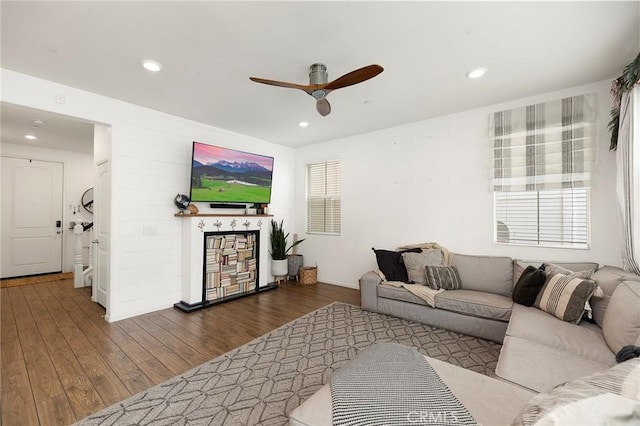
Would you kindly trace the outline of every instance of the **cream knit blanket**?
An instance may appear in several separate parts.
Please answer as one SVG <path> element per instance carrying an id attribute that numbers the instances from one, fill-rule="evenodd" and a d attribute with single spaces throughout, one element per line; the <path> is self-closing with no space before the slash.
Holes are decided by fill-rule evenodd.
<path id="1" fill-rule="evenodd" d="M 451 266 L 452 257 L 453 257 L 452 253 L 450 252 L 444 247 L 435 242 L 426 242 L 428 243 L 423 243 L 407 245 L 399 247 L 397 250 L 404 250 L 416 248 L 420 248 L 424 250 L 433 249 L 440 249 L 443 255 L 443 266 Z"/>
<path id="2" fill-rule="evenodd" d="M 416 296 L 424 300 L 431 307 L 435 308 L 435 296 L 439 293 L 445 291 L 444 289 L 435 290 L 425 285 L 417 284 L 410 284 L 397 281 L 384 281 L 384 284 L 390 285 L 398 288 L 402 287 L 404 288 Z"/>
<path id="3" fill-rule="evenodd" d="M 435 290 L 427 286 L 419 284 L 410 284 L 397 281 L 386 281 L 386 278 L 382 272 L 378 270 L 374 271 L 379 275 L 385 284 L 400 288 L 400 287 L 404 288 L 416 296 L 427 302 L 428 306 L 435 308 L 435 296 L 439 293 L 446 290 Z M 399 247 L 396 250 L 404 250 L 416 248 L 419 248 L 424 250 L 437 249 L 441 250 L 443 257 L 443 266 L 451 266 L 452 254 L 444 247 L 435 242 L 428 242 L 426 243 L 412 244 Z"/>

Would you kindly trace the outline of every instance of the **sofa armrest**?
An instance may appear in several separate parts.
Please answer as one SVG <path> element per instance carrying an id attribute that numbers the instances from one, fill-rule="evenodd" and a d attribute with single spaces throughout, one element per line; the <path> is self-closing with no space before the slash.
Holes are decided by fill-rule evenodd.
<path id="1" fill-rule="evenodd" d="M 378 312 L 378 306 L 377 287 L 382 281 L 381 277 L 373 271 L 369 271 L 361 276 L 359 282 L 361 294 L 361 308 L 367 310 Z"/>

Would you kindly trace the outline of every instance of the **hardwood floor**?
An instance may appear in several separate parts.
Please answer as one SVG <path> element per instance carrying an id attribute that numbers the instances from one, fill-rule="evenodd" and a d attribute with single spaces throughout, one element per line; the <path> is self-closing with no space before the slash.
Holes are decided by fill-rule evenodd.
<path id="1" fill-rule="evenodd" d="M 104 309 L 90 301 L 90 289 L 74 289 L 72 279 L 0 289 L 1 315 L 0 354 L 1 370 L 1 423 L 6 426 L 21 425 L 68 425 L 105 407 L 190 369 L 331 302 L 338 301 L 360 305 L 359 291 L 320 283 L 316 285 L 281 284 L 280 288 L 192 313 L 186 314 L 172 308 L 112 323 L 104 322 Z"/>
<path id="2" fill-rule="evenodd" d="M 14 278 L 6 278 L 0 280 L 0 288 L 19 286 L 25 285 L 34 284 L 45 282 L 56 281 L 67 279 L 73 279 L 73 273 L 69 272 L 64 273 L 57 273 L 37 275 L 24 277 Z"/>

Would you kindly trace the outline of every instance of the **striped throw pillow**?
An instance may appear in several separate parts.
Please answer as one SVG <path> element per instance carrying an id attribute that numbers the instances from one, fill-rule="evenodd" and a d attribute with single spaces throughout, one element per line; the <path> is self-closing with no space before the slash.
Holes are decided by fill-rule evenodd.
<path id="1" fill-rule="evenodd" d="M 431 288 L 435 290 L 443 289 L 446 290 L 456 290 L 461 288 L 461 281 L 458 270 L 455 266 L 426 266 L 426 284 Z"/>
<path id="2" fill-rule="evenodd" d="M 547 278 L 535 301 L 534 306 L 564 321 L 576 324 L 581 320 L 585 309 L 585 304 L 595 291 L 596 287 L 595 282 L 578 278 L 574 278 L 561 274 L 558 273 L 554 274 L 548 274 Z"/>

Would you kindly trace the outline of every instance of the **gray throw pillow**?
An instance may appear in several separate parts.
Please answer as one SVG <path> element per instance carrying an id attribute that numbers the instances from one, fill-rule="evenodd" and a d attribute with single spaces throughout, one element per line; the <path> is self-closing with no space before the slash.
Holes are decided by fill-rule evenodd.
<path id="1" fill-rule="evenodd" d="M 402 253 L 402 259 L 407 271 L 408 279 L 414 283 L 426 285 L 425 268 L 427 266 L 431 266 L 442 265 L 443 261 L 443 255 L 441 249 L 428 249 L 418 253 Z"/>
<path id="2" fill-rule="evenodd" d="M 429 287 L 435 290 L 443 289 L 446 290 L 456 290 L 461 288 L 461 281 L 458 270 L 455 266 L 426 266 L 425 269 L 426 282 Z"/>

